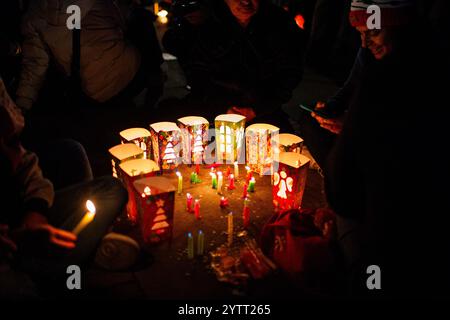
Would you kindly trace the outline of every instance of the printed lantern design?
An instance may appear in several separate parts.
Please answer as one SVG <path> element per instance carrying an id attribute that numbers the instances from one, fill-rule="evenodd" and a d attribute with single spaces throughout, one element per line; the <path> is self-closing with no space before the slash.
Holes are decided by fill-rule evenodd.
<path id="1" fill-rule="evenodd" d="M 291 152 L 281 152 L 279 155 L 278 171 L 274 173 L 273 190 L 273 203 L 276 211 L 282 212 L 287 210 L 300 208 L 301 206 L 304 190 L 306 185 L 307 173 L 309 166 L 310 160 L 306 157 L 300 154 Z"/>
<path id="2" fill-rule="evenodd" d="M 144 151 L 144 158 L 150 159 L 151 155 L 151 142 L 150 133 L 147 129 L 143 128 L 130 128 L 120 132 L 121 142 L 124 143 L 134 143 Z"/>
<path id="3" fill-rule="evenodd" d="M 179 161 L 179 150 L 181 146 L 181 132 L 174 122 L 160 122 L 150 125 L 152 142 L 153 148 L 154 160 L 159 166 L 161 171 L 166 170 L 171 170 L 175 169 L 178 165 Z"/>
<path id="4" fill-rule="evenodd" d="M 279 148 L 281 152 L 291 152 L 302 153 L 303 144 L 304 140 L 296 135 L 285 133 L 282 134 L 279 134 Z"/>
<path id="5" fill-rule="evenodd" d="M 182 155 L 184 163 L 189 164 L 197 164 L 202 163 L 205 150 L 208 143 L 208 136 L 209 122 L 205 118 L 201 117 L 193 116 L 189 116 L 178 119 L 178 125 L 181 130 L 182 136 Z"/>
<path id="6" fill-rule="evenodd" d="M 278 142 L 279 128 L 269 124 L 254 124 L 246 128 L 246 152 L 247 166 L 249 166 L 251 170 L 260 174 L 260 175 L 267 174 L 271 174 L 272 172 L 271 168 L 274 160 L 278 161 Z"/>
<path id="7" fill-rule="evenodd" d="M 128 217 L 132 223 L 137 223 L 137 204 L 135 198 L 133 194 L 133 182 L 141 178 L 157 175 L 156 174 L 159 170 L 158 165 L 154 161 L 147 159 L 135 159 L 124 162 L 119 165 L 121 174 L 122 180 L 127 189 L 129 196 L 129 200 L 127 206 L 127 211 Z"/>
<path id="8" fill-rule="evenodd" d="M 124 143 L 126 144 L 121 144 L 113 147 L 109 149 L 109 152 L 112 157 L 112 168 L 113 176 L 116 177 L 121 178 L 120 175 L 119 165 L 123 162 L 134 159 L 143 158 L 144 154 L 141 148 L 132 143 Z"/>
<path id="9" fill-rule="evenodd" d="M 175 188 L 168 179 L 160 176 L 144 178 L 137 180 L 133 183 L 135 192 L 134 192 L 138 206 L 138 211 L 141 234 L 144 244 L 151 245 L 159 243 L 162 241 L 172 238 L 175 198 Z"/>
<path id="10" fill-rule="evenodd" d="M 221 162 L 225 161 L 229 163 L 233 163 L 239 159 L 240 159 L 244 141 L 244 137 L 245 117 L 240 115 L 232 114 L 224 114 L 215 118 L 216 144 L 216 151 L 217 161 Z"/>

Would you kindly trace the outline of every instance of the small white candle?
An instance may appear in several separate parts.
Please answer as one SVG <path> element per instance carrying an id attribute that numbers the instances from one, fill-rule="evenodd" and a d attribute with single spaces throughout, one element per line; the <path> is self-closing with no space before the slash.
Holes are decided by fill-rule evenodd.
<path id="1" fill-rule="evenodd" d="M 87 200 L 86 205 L 88 211 L 84 216 L 83 218 L 73 230 L 72 232 L 73 234 L 77 235 L 94 219 L 96 210 L 95 205 L 89 200 Z"/>
<path id="2" fill-rule="evenodd" d="M 237 160 L 234 164 L 234 175 L 235 179 L 238 179 L 239 175 L 239 168 Z"/>

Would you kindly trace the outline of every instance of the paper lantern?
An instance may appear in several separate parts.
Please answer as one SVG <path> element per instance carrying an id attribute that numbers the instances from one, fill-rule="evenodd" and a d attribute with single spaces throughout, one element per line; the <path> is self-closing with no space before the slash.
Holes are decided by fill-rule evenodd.
<path id="1" fill-rule="evenodd" d="M 151 155 L 151 142 L 150 133 L 147 129 L 143 128 L 130 128 L 120 132 L 121 142 L 124 143 L 134 143 L 144 151 L 144 158 L 150 159 Z"/>
<path id="2" fill-rule="evenodd" d="M 234 163 L 236 161 L 243 162 L 241 151 L 243 151 L 244 141 L 244 137 L 245 117 L 237 114 L 224 114 L 215 118 L 216 149 L 216 153 L 217 161 L 220 162 Z"/>
<path id="3" fill-rule="evenodd" d="M 159 166 L 161 171 L 166 170 L 173 170 L 178 166 L 180 159 L 179 155 L 182 141 L 181 132 L 175 123 L 171 122 L 158 122 L 150 125 L 151 136 L 153 149 L 154 160 Z"/>
<path id="4" fill-rule="evenodd" d="M 304 140 L 296 135 L 285 133 L 282 134 L 279 134 L 279 146 L 280 152 L 291 152 L 302 153 L 303 144 Z"/>
<path id="5" fill-rule="evenodd" d="M 144 154 L 143 150 L 134 144 L 132 143 L 124 143 L 126 144 L 121 144 L 113 147 L 109 149 L 109 152 L 112 157 L 112 168 L 113 176 L 120 178 L 120 174 L 119 165 L 123 162 L 134 159 L 143 158 Z"/>
<path id="6" fill-rule="evenodd" d="M 128 217 L 131 222 L 136 223 L 137 221 L 137 206 L 133 192 L 133 182 L 141 178 L 152 176 L 156 175 L 159 170 L 159 166 L 153 161 L 148 159 L 135 159 L 124 162 L 119 165 L 122 180 L 127 189 L 129 196 L 129 200 L 127 206 L 127 211 Z"/>
<path id="7" fill-rule="evenodd" d="M 134 193 L 138 205 L 139 227 L 141 231 L 141 237 L 144 244 L 149 245 L 157 244 L 165 240 L 171 240 L 172 236 L 173 228 L 175 197 L 175 188 L 169 180 L 164 177 L 158 176 L 156 177 L 149 177 L 136 180 L 133 184 L 135 192 Z"/>
<path id="8" fill-rule="evenodd" d="M 247 164 L 253 172 L 257 172 L 261 175 L 268 174 L 268 175 L 272 174 L 272 169 L 273 161 L 278 159 L 278 142 L 279 128 L 269 124 L 254 124 L 246 128 L 246 154 Z"/>
<path id="9" fill-rule="evenodd" d="M 282 212 L 287 210 L 300 208 L 306 184 L 307 174 L 310 162 L 310 159 L 300 154 L 292 152 L 281 152 L 279 155 L 278 170 L 274 173 L 273 182 L 273 203 L 276 211 Z"/>
<path id="10" fill-rule="evenodd" d="M 182 154 L 183 160 L 185 164 L 198 164 L 202 163 L 205 151 L 209 141 L 208 136 L 209 122 L 205 118 L 201 117 L 193 116 L 189 116 L 178 119 L 178 127 L 180 128 L 182 135 Z"/>

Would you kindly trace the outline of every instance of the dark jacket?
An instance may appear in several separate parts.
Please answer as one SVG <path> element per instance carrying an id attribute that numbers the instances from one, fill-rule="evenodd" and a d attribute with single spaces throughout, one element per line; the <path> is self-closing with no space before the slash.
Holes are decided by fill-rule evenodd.
<path id="1" fill-rule="evenodd" d="M 305 40 L 302 30 L 297 27 L 294 20 L 284 10 L 265 1 L 261 1 L 258 13 L 254 16 L 246 29 L 242 28 L 223 1 L 212 1 L 209 18 L 202 26 L 197 27 L 181 24 L 170 29 L 164 36 L 163 43 L 166 49 L 178 57 L 194 94 L 224 112 L 229 106 L 253 107 L 258 115 L 270 113 L 282 104 L 290 99 L 293 90 L 301 80 L 303 68 L 303 59 Z"/>

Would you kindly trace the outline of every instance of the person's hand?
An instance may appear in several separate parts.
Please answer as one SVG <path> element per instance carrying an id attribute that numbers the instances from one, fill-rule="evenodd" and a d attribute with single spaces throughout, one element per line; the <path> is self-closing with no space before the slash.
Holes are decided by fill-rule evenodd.
<path id="1" fill-rule="evenodd" d="M 246 117 L 246 121 L 249 122 L 251 122 L 256 116 L 255 111 L 251 108 L 242 108 L 234 106 L 229 109 L 228 109 L 227 113 L 230 114 L 238 114 Z"/>
<path id="2" fill-rule="evenodd" d="M 324 118 L 313 112 L 311 116 L 316 119 L 321 127 L 337 135 L 341 133 L 344 121 L 344 117 L 340 117 L 331 119 L 328 119 Z M 316 107 L 315 109 L 319 110 L 325 108 L 325 103 L 323 102 L 317 102 Z"/>
<path id="3" fill-rule="evenodd" d="M 9 229 L 8 225 L 0 224 L 0 260 L 4 257 L 8 257 L 11 253 L 17 251 L 17 246 L 14 241 L 9 238 L 8 233 Z"/>
<path id="4" fill-rule="evenodd" d="M 39 251 L 50 247 L 66 249 L 73 249 L 76 245 L 75 243 L 77 239 L 76 235 L 70 232 L 60 229 L 54 227 L 49 224 L 48 223 L 45 217 L 38 213 L 34 212 L 30 212 L 26 216 L 23 222 L 22 227 L 15 231 L 14 232 L 14 237 L 18 240 L 19 246 L 24 246 L 26 250 L 30 249 Z"/>

